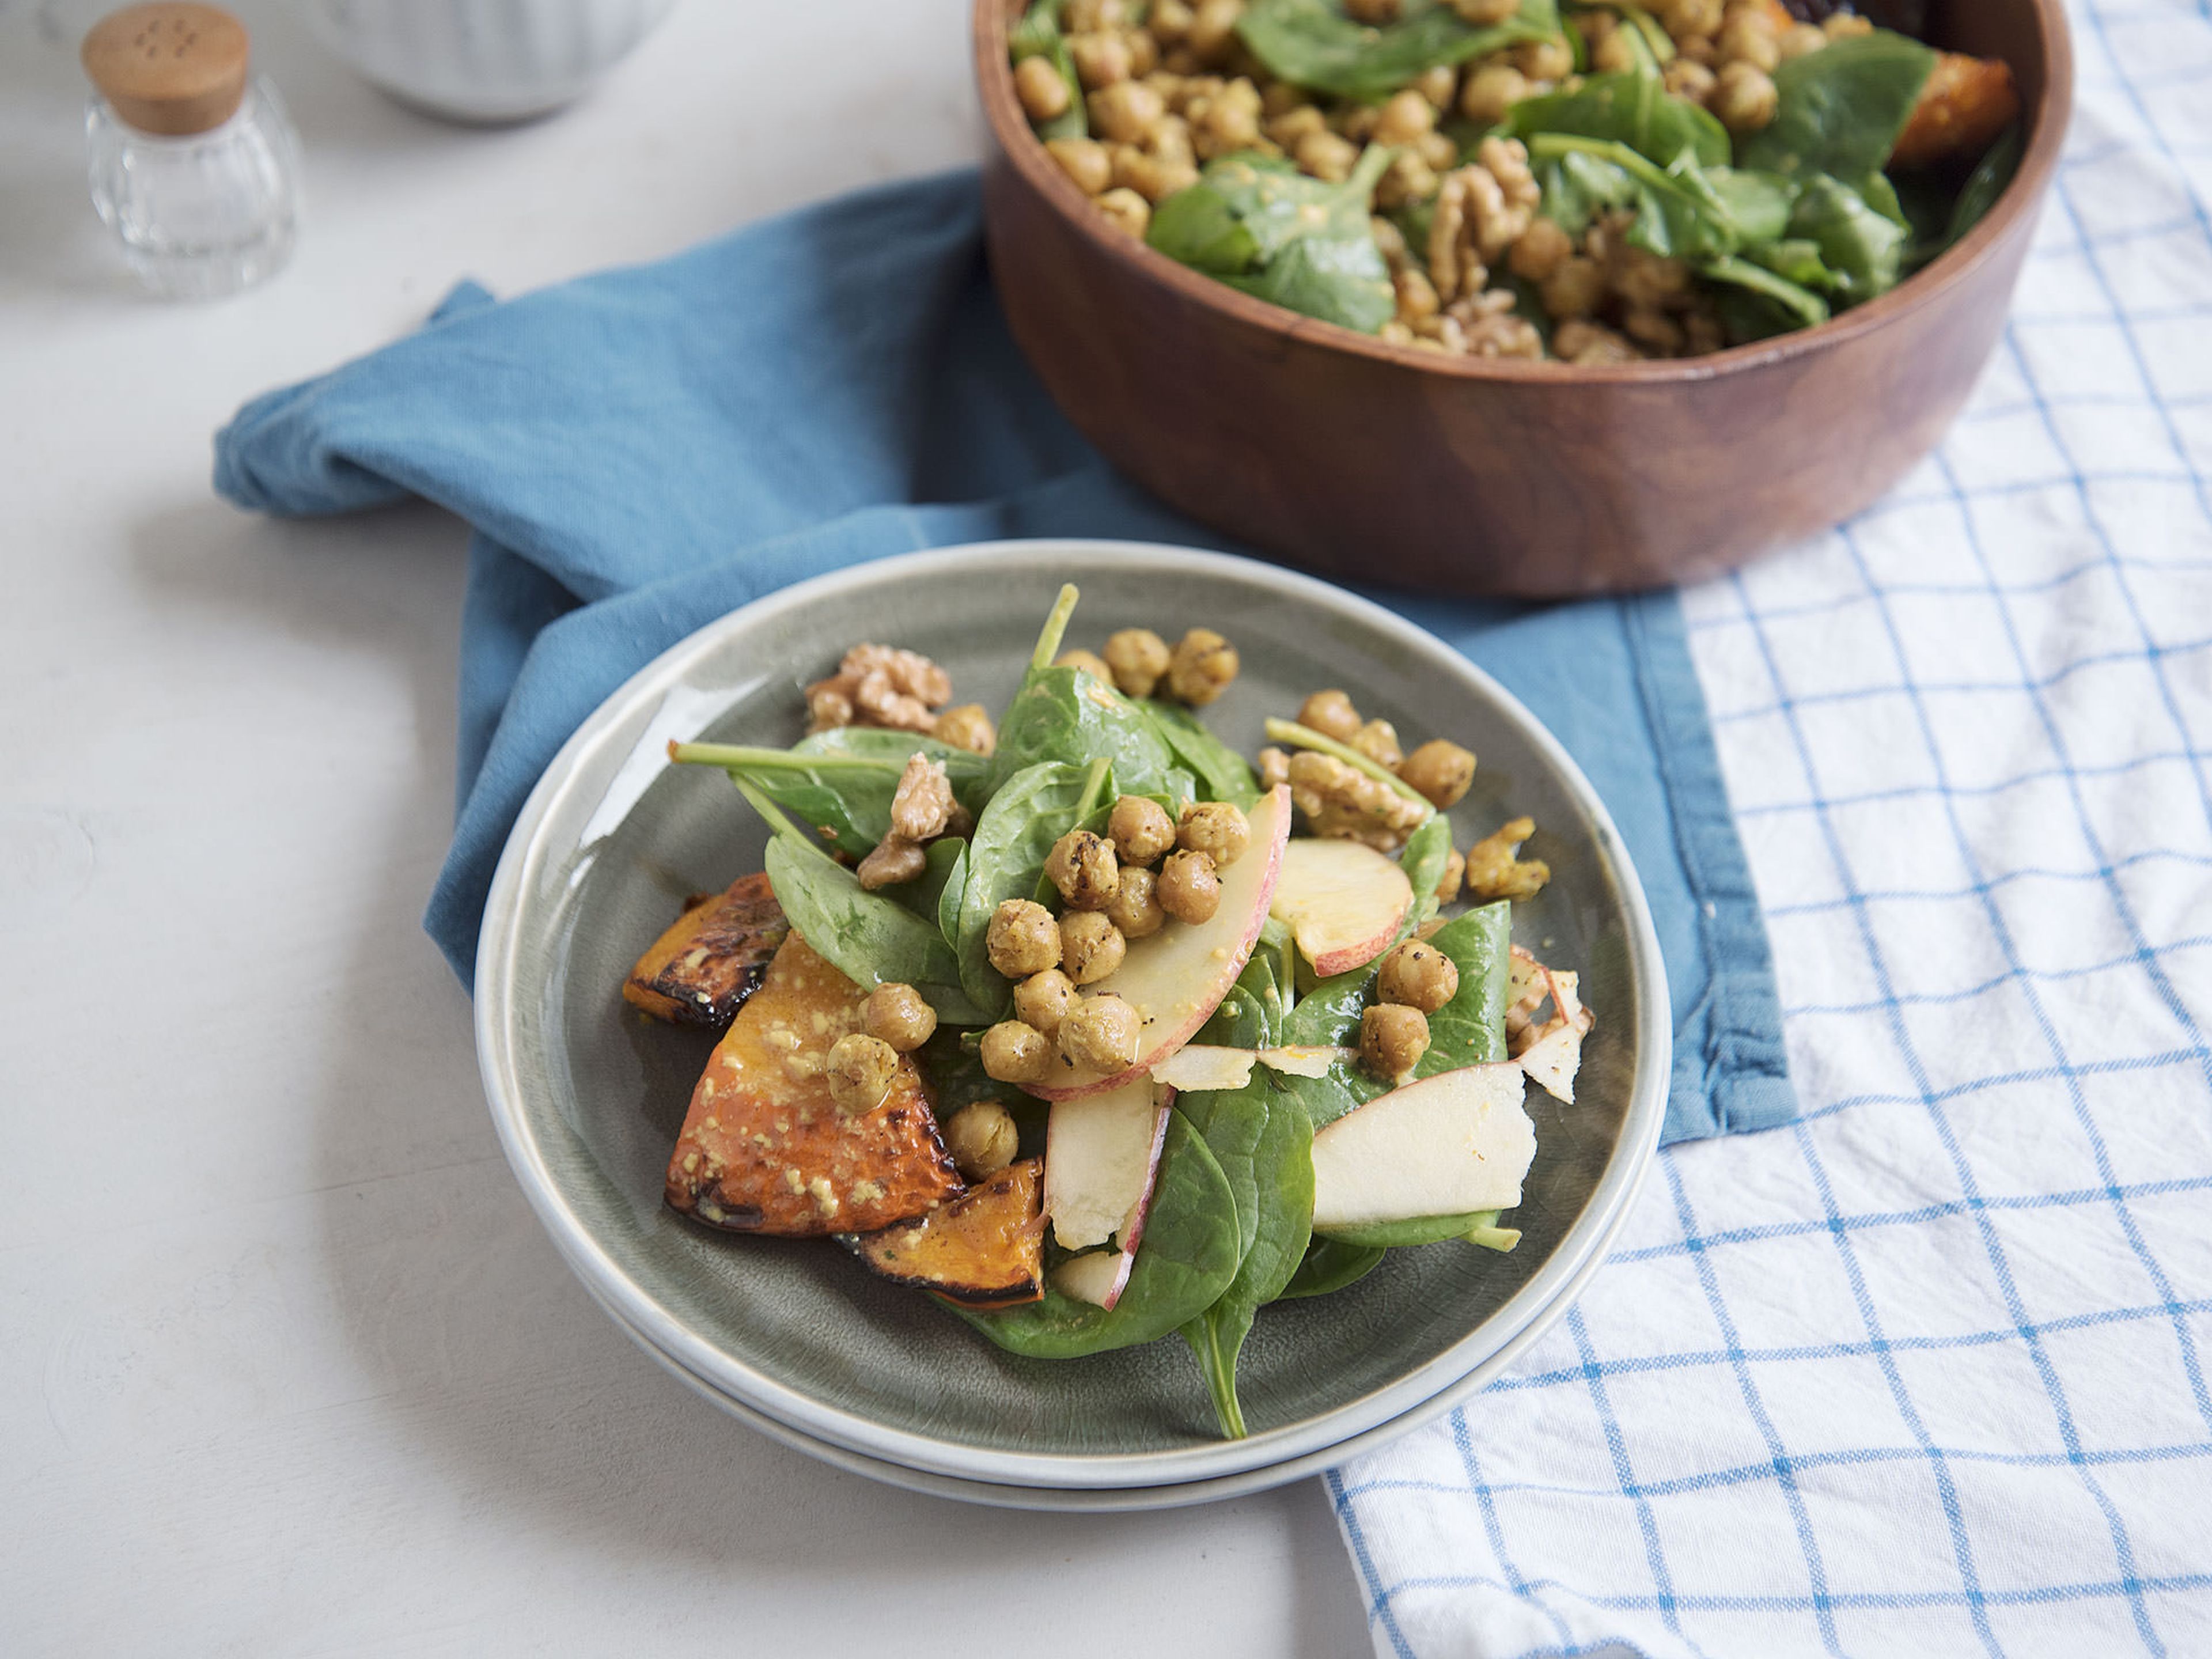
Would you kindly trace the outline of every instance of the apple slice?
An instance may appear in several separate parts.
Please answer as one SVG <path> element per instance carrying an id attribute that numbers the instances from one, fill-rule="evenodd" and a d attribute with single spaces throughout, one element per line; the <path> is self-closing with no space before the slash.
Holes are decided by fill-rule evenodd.
<path id="1" fill-rule="evenodd" d="M 1521 1183 L 1535 1154 L 1535 1132 L 1522 1103 L 1526 1079 L 1518 1063 L 1498 1062 L 1438 1073 L 1377 1097 L 1316 1133 L 1312 1154 L 1316 1188 L 1313 1225 L 1316 1231 L 1514 1207 L 1521 1201 Z"/>
<path id="2" fill-rule="evenodd" d="M 1272 915 L 1290 927 L 1298 950 L 1320 976 L 1329 977 L 1364 966 L 1384 951 L 1396 937 L 1414 900 L 1410 880 L 1398 863 L 1370 848 L 1349 840 L 1308 838 L 1288 843 L 1270 905 Z"/>
<path id="3" fill-rule="evenodd" d="M 1188 1043 L 1150 1069 L 1154 1081 L 1183 1092 L 1239 1090 L 1249 1085 L 1252 1066 L 1259 1057 L 1252 1049 Z"/>
<path id="4" fill-rule="evenodd" d="M 1101 1094 L 1055 1103 L 1048 1121 L 1043 1211 L 1062 1249 L 1082 1250 L 1115 1240 L 1125 1252 L 1137 1248 L 1156 1177 L 1174 1092 L 1141 1074 L 1131 1082 Z"/>
<path id="5" fill-rule="evenodd" d="M 1051 1286 L 1065 1297 L 1111 1310 L 1126 1288 L 1133 1267 L 1134 1253 L 1129 1250 L 1103 1250 L 1070 1258 L 1050 1273 Z"/>
<path id="6" fill-rule="evenodd" d="M 1285 852 L 1291 816 L 1288 787 L 1279 785 L 1261 799 L 1248 815 L 1252 838 L 1245 854 L 1222 872 L 1219 903 L 1212 919 L 1196 925 L 1174 923 L 1129 945 L 1121 967 L 1090 988 L 1089 994 L 1119 996 L 1134 1008 L 1140 1023 L 1139 1053 L 1132 1065 L 1110 1075 L 1056 1061 L 1052 1081 L 1027 1086 L 1030 1093 L 1050 1101 L 1080 1098 L 1118 1087 L 1145 1074 L 1183 1046 L 1205 1024 L 1242 972 L 1265 923 Z"/>

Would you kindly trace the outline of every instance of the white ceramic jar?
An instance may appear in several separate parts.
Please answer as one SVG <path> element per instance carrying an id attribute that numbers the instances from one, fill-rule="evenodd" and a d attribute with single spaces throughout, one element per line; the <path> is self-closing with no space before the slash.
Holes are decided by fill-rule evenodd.
<path id="1" fill-rule="evenodd" d="M 520 120 L 550 112 L 572 100 L 633 49 L 671 10 L 676 0 L 297 0 L 317 33 L 332 50 L 373 84 L 405 103 L 452 119 L 486 123 Z"/>

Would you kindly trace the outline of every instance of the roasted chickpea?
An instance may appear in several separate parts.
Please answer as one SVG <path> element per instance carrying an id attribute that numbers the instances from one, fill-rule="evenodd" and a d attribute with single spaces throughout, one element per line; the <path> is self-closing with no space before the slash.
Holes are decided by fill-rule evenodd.
<path id="1" fill-rule="evenodd" d="M 1096 199 L 1097 206 L 1114 224 L 1133 236 L 1142 239 L 1148 229 L 1151 208 L 1149 202 L 1133 189 L 1120 187 L 1108 190 Z"/>
<path id="2" fill-rule="evenodd" d="M 1156 900 L 1167 915 L 1187 923 L 1198 924 L 1210 920 L 1218 908 L 1221 883 L 1212 857 L 1203 852 L 1180 851 L 1169 856 L 1162 864 L 1154 891 Z"/>
<path id="3" fill-rule="evenodd" d="M 1330 689 L 1315 692 L 1305 699 L 1298 713 L 1297 723 L 1341 741 L 1349 741 L 1361 728 L 1362 720 L 1347 695 L 1340 690 Z"/>
<path id="4" fill-rule="evenodd" d="M 1235 27 L 1244 9 L 1243 0 L 1200 0 L 1186 35 L 1186 44 L 1202 62 L 1218 63 L 1236 45 Z"/>
<path id="5" fill-rule="evenodd" d="M 1449 849 L 1443 873 L 1436 890 L 1436 897 L 1440 905 L 1450 904 L 1458 899 L 1462 887 L 1466 867 L 1465 857 L 1455 848 Z"/>
<path id="6" fill-rule="evenodd" d="M 1103 139 L 1120 143 L 1139 143 L 1166 113 L 1164 100 L 1159 92 L 1145 83 L 1125 80 L 1091 94 L 1087 101 L 1091 126 Z M 1042 61 L 1033 58 L 1024 62 Z"/>
<path id="7" fill-rule="evenodd" d="M 1018 98 L 1033 125 L 1042 125 L 1066 114 L 1073 100 L 1066 80 L 1044 56 L 1029 57 L 1015 66 L 1014 79 Z"/>
<path id="8" fill-rule="evenodd" d="M 1042 905 L 1028 900 L 1003 901 L 994 913 L 986 934 L 987 955 L 994 969 L 1008 978 L 1023 979 L 1058 963 L 1062 951 L 1058 922 Z"/>
<path id="9" fill-rule="evenodd" d="M 1373 136 L 1374 142 L 1398 145 L 1412 144 L 1434 128 L 1437 106 L 1419 91 L 1410 88 L 1395 93 L 1383 105 Z"/>
<path id="10" fill-rule="evenodd" d="M 1074 984 L 1057 966 L 1040 971 L 1017 984 L 1012 995 L 1014 1016 L 1048 1038 L 1055 1038 L 1060 1022 L 1077 995 Z"/>
<path id="11" fill-rule="evenodd" d="M 834 1102 L 843 1111 L 859 1115 L 875 1109 L 888 1094 L 900 1062 L 896 1052 L 884 1040 L 861 1033 L 848 1033 L 832 1045 L 826 1058 L 824 1074 Z"/>
<path id="12" fill-rule="evenodd" d="M 1068 832 L 1055 843 L 1044 865 L 1044 874 L 1054 885 L 1069 911 L 1097 911 L 1113 899 L 1119 884 L 1118 861 L 1113 843 L 1094 831 L 1079 830 Z"/>
<path id="13" fill-rule="evenodd" d="M 1819 26 L 1808 23 L 1793 24 L 1783 35 L 1779 43 L 1781 58 L 1786 61 L 1822 49 L 1828 42 L 1828 37 Z"/>
<path id="14" fill-rule="evenodd" d="M 977 1101 L 957 1111 L 944 1126 L 944 1141 L 961 1174 L 971 1182 L 980 1181 L 1010 1165 L 1018 1149 L 1018 1130 L 1012 1115 L 1004 1105 L 995 1101 Z"/>
<path id="15" fill-rule="evenodd" d="M 1360 1048 L 1362 1060 L 1374 1075 L 1393 1080 L 1410 1072 L 1431 1046 L 1427 1018 L 1419 1009 L 1401 1004 L 1382 1004 L 1367 1008 L 1362 1015 Z"/>
<path id="16" fill-rule="evenodd" d="M 1708 107 L 1731 132 L 1744 133 L 1758 131 L 1772 122 L 1779 99 L 1774 82 L 1765 72 L 1750 63 L 1737 61 L 1722 66 Z"/>
<path id="17" fill-rule="evenodd" d="M 1122 868 L 1119 890 L 1103 914 L 1120 930 L 1126 940 L 1139 940 L 1159 931 L 1167 918 L 1156 896 L 1157 878 L 1153 871 L 1139 866 Z"/>
<path id="18" fill-rule="evenodd" d="M 1425 1016 L 1435 1013 L 1452 1000 L 1459 988 L 1460 975 L 1454 960 L 1433 946 L 1415 939 L 1400 943 L 1384 957 L 1378 976 L 1377 993 L 1382 1001 L 1418 1008 Z"/>
<path id="19" fill-rule="evenodd" d="M 1188 704 L 1200 707 L 1212 702 L 1236 678 L 1240 666 L 1237 652 L 1224 637 L 1211 629 L 1197 627 L 1188 631 L 1172 652 L 1167 682 L 1173 696 Z"/>
<path id="20" fill-rule="evenodd" d="M 1177 844 L 1185 850 L 1208 854 L 1217 870 L 1231 866 L 1246 852 L 1250 842 L 1249 824 L 1243 812 L 1232 804 L 1223 802 L 1194 803 L 1184 809 L 1176 833 Z"/>
<path id="21" fill-rule="evenodd" d="M 1065 651 L 1054 659 L 1054 666 L 1074 668 L 1087 673 L 1106 684 L 1113 684 L 1112 671 L 1103 659 L 1096 653 L 1085 649 L 1076 648 Z"/>
<path id="22" fill-rule="evenodd" d="M 1157 70 L 1159 60 L 1159 47 L 1155 39 L 1143 28 L 1124 32 L 1121 37 L 1129 53 L 1131 75 L 1142 80 Z"/>
<path id="23" fill-rule="evenodd" d="M 1133 72 L 1133 55 L 1125 39 L 1115 33 L 1101 32 L 1069 37 L 1066 45 L 1079 80 L 1086 89 L 1095 90 L 1131 79 Z"/>
<path id="24" fill-rule="evenodd" d="M 1511 50 L 1511 60 L 1515 67 L 1532 81 L 1555 82 L 1574 71 L 1573 52 L 1563 39 L 1553 38 L 1524 42 Z"/>
<path id="25" fill-rule="evenodd" d="M 1141 1024 L 1134 1009 L 1120 997 L 1109 994 L 1080 998 L 1068 1012 L 1060 1026 L 1058 1040 L 1060 1054 L 1074 1066 L 1103 1073 L 1117 1072 L 1136 1060 Z"/>
<path id="26" fill-rule="evenodd" d="M 1433 739 L 1420 745 L 1405 759 L 1399 769 L 1399 775 L 1440 810 L 1450 808 L 1464 797 L 1471 785 L 1476 767 L 1476 757 L 1462 745 L 1443 739 Z"/>
<path id="27" fill-rule="evenodd" d="M 1731 13 L 1717 40 L 1717 49 L 1723 62 L 1741 61 L 1771 73 L 1782 59 L 1778 33 L 1763 11 L 1746 10 Z"/>
<path id="28" fill-rule="evenodd" d="M 1460 90 L 1460 70 L 1449 64 L 1437 64 L 1431 69 L 1425 69 L 1413 78 L 1413 90 L 1429 100 L 1429 106 L 1443 112 L 1451 107 L 1451 95 Z"/>
<path id="29" fill-rule="evenodd" d="M 1118 799 L 1109 817 L 1108 832 L 1123 864 L 1130 866 L 1148 866 L 1176 844 L 1177 829 L 1164 808 L 1148 797 L 1126 795 Z"/>
<path id="30" fill-rule="evenodd" d="M 1103 653 L 1114 684 L 1132 697 L 1150 697 L 1161 678 L 1167 674 L 1171 655 L 1161 636 L 1145 628 L 1118 630 L 1107 640 Z"/>
<path id="31" fill-rule="evenodd" d="M 1470 120 L 1486 126 L 1502 120 L 1511 106 L 1530 96 L 1533 89 L 1528 78 L 1517 69 L 1504 62 L 1486 63 L 1467 76 L 1460 94 L 1460 112 Z"/>
<path id="32" fill-rule="evenodd" d="M 1389 720 L 1378 718 L 1366 721 L 1348 741 L 1351 747 L 1386 769 L 1395 771 L 1406 759 L 1394 726 Z"/>
<path id="33" fill-rule="evenodd" d="M 1625 74 L 1636 70 L 1641 60 L 1631 40 L 1631 31 L 1617 27 L 1595 43 L 1589 52 L 1591 70 L 1599 74 Z"/>
<path id="34" fill-rule="evenodd" d="M 1063 944 L 1062 970 L 1078 987 L 1092 984 L 1111 975 L 1122 963 L 1126 951 L 1126 939 L 1110 919 L 1097 910 L 1073 911 L 1062 919 L 1061 932 Z"/>
<path id="35" fill-rule="evenodd" d="M 981 704 L 971 703 L 949 708 L 936 717 L 931 733 L 939 740 L 971 752 L 988 757 L 995 750 L 995 730 L 991 718 Z"/>
<path id="36" fill-rule="evenodd" d="M 1340 183 L 1348 178 L 1358 159 L 1358 147 L 1353 143 L 1324 127 L 1298 137 L 1291 148 L 1292 158 L 1303 171 L 1328 182 Z"/>
<path id="37" fill-rule="evenodd" d="M 1553 220 L 1540 216 L 1532 221 L 1529 228 L 1514 243 L 1509 255 L 1509 265 L 1514 275 L 1530 282 L 1540 282 L 1549 276 L 1573 251 L 1572 242 L 1564 229 Z"/>
<path id="38" fill-rule="evenodd" d="M 899 1053 L 910 1052 L 925 1043 L 936 1030 L 937 1016 L 931 1006 L 911 985 L 890 981 L 876 987 L 863 1004 L 862 1014 L 864 1030 Z"/>
<path id="39" fill-rule="evenodd" d="M 1587 317 L 1595 311 L 1605 297 L 1606 280 L 1603 267 L 1596 259 L 1577 254 L 1564 258 L 1540 284 L 1540 297 L 1547 313 L 1561 322 Z"/>
<path id="40" fill-rule="evenodd" d="M 1186 0 L 1155 0 L 1146 15 L 1146 27 L 1160 46 L 1168 46 L 1181 43 L 1188 33 L 1194 13 Z"/>
<path id="41" fill-rule="evenodd" d="M 1287 782 L 1289 775 L 1289 757 L 1285 750 L 1271 745 L 1258 751 L 1256 769 L 1259 784 L 1262 791 L 1269 791 Z"/>
<path id="42" fill-rule="evenodd" d="M 995 1080 L 1017 1084 L 1040 1081 L 1048 1073 L 1053 1045 L 1034 1028 L 1016 1019 L 997 1023 L 984 1032 L 979 1051 L 986 1073 Z"/>
<path id="43" fill-rule="evenodd" d="M 1685 56 L 1679 56 L 1666 66 L 1662 79 L 1666 90 L 1674 95 L 1695 102 L 1702 102 L 1713 90 L 1717 78 L 1711 69 Z M 1818 30 L 1812 31 L 1817 38 Z"/>
<path id="44" fill-rule="evenodd" d="M 1054 160 L 1087 196 L 1097 197 L 1109 187 L 1111 179 L 1111 161 L 1105 146 L 1095 140 L 1085 137 L 1048 140 L 1045 147 Z"/>
<path id="45" fill-rule="evenodd" d="M 1476 27 L 1493 27 L 1513 16 L 1517 8 L 1516 0 L 1450 0 L 1452 7 L 1464 21 Z"/>

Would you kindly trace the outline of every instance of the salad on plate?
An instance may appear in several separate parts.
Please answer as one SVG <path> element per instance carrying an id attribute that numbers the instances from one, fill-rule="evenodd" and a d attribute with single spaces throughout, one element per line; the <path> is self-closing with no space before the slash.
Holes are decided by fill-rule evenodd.
<path id="1" fill-rule="evenodd" d="M 1237 1357 L 1261 1307 L 1345 1289 L 1396 1248 L 1515 1248 L 1510 1215 L 1539 1146 L 1524 1097 L 1530 1082 L 1569 1105 L 1590 1013 L 1577 979 L 1512 943 L 1511 904 L 1541 890 L 1549 869 L 1519 854 L 1535 826 L 1516 817 L 1462 853 L 1448 814 L 1471 787 L 1476 757 L 1443 735 L 1405 750 L 1389 721 L 1363 719 L 1341 690 L 1317 690 L 1249 763 L 1200 718 L 1238 672 L 1234 645 L 1200 626 L 1173 645 L 1146 629 L 1117 631 L 1099 652 L 1062 648 L 1078 593 L 1066 586 L 1045 623 L 1017 693 L 996 720 L 918 653 L 863 642 L 805 692 L 811 731 L 788 749 L 675 743 L 675 762 L 722 769 L 769 831 L 763 868 L 694 901 L 636 962 L 622 994 L 645 1016 L 723 1031 L 697 1083 L 666 1170 L 667 1203 L 697 1223 L 729 1232 L 835 1240 L 877 1275 L 923 1291 L 1006 1351 L 1071 1359 L 1180 1334 L 1197 1358 L 1223 1434 L 1243 1436 Z"/>

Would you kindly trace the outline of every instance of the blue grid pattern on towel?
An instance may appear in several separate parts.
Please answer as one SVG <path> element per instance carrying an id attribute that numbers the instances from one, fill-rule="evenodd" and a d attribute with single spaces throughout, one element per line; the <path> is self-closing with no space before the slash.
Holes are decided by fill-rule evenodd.
<path id="1" fill-rule="evenodd" d="M 2212 1650 L 2212 5 L 2075 1 L 2078 116 L 1997 359 L 1943 447 L 1875 508 L 1818 541 L 1685 595 L 1695 656 L 1772 941 L 1803 1120 L 1762 1135 L 1686 1145 L 1663 1154 L 1614 1255 L 1561 1323 L 1468 1407 L 1327 1480 L 1384 1656 L 2211 1654 Z"/>

